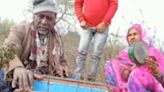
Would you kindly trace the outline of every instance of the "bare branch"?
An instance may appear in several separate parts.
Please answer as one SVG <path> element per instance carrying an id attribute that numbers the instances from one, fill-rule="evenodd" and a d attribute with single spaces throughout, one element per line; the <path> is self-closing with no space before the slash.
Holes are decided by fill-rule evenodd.
<path id="1" fill-rule="evenodd" d="M 64 11 L 61 16 L 56 22 L 57 23 L 63 18 L 66 13 L 67 9 L 67 0 L 64 0 L 64 4 L 65 6 Z"/>

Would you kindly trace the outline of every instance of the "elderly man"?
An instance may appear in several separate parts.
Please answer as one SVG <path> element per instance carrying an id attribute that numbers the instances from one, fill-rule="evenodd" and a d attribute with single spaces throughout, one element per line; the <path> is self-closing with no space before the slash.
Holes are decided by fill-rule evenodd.
<path id="1" fill-rule="evenodd" d="M 56 17 L 57 13 L 56 10 L 56 6 L 53 0 L 34 0 L 33 5 L 33 22 L 31 23 L 21 24 L 12 28 L 11 27 L 10 33 L 6 40 L 5 40 L 4 44 L 14 44 L 16 53 L 15 58 L 9 63 L 8 72 L 13 74 L 12 87 L 14 87 L 17 85 L 21 88 L 30 88 L 32 87 L 33 79 L 37 77 L 38 78 L 35 74 L 44 74 L 61 77 L 68 77 L 68 67 L 67 63 L 64 59 L 63 54 L 62 42 L 60 37 L 56 31 L 55 31 L 54 27 L 56 23 Z"/>

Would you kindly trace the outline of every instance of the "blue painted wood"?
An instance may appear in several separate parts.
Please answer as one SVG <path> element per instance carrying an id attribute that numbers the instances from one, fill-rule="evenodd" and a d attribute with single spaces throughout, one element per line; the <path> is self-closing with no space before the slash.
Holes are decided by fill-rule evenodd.
<path id="1" fill-rule="evenodd" d="M 92 88 L 84 86 L 73 85 L 69 84 L 59 83 L 50 83 L 49 86 L 49 92 L 105 92 L 105 90 L 96 88 Z M 33 91 L 36 92 L 34 91 L 39 92 L 47 92 L 48 83 L 44 81 L 34 81 L 34 84 Z"/>
<path id="2" fill-rule="evenodd" d="M 1 67 L 0 69 L 0 81 L 3 81 L 5 76 L 4 71 Z"/>

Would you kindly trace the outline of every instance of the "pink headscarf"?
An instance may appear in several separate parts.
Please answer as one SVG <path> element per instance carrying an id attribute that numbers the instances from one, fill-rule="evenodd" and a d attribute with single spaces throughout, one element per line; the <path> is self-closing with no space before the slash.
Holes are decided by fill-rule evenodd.
<path id="1" fill-rule="evenodd" d="M 143 32 L 141 25 L 139 24 L 133 24 L 128 30 L 126 37 L 126 38 L 128 42 L 128 34 L 131 29 L 136 29 L 137 30 L 139 34 L 140 39 L 141 41 L 143 37 L 142 32 L 143 34 L 142 30 Z M 128 43 L 129 45 L 129 42 Z"/>
<path id="2" fill-rule="evenodd" d="M 150 46 L 150 43 L 147 36 L 145 32 L 142 28 L 141 24 L 136 24 L 138 23 L 134 24 L 128 29 L 128 31 L 126 37 L 126 39 L 129 45 L 128 38 L 128 33 L 131 29 L 135 28 L 138 32 L 139 34 L 140 40 L 145 41 L 143 42 L 148 43 L 146 44 Z M 130 48 L 126 48 L 122 50 L 118 57 L 118 58 L 127 60 L 127 61 L 131 62 L 131 60 L 129 58 L 127 52 L 128 54 L 128 49 Z"/>
<path id="3" fill-rule="evenodd" d="M 143 29 L 141 25 L 142 24 L 133 24 L 128 30 L 126 37 L 126 39 L 129 45 L 128 38 L 128 34 L 131 29 L 136 29 L 138 31 L 140 39 L 141 40 L 148 44 L 149 46 L 150 44 L 148 37 L 146 33 Z"/>

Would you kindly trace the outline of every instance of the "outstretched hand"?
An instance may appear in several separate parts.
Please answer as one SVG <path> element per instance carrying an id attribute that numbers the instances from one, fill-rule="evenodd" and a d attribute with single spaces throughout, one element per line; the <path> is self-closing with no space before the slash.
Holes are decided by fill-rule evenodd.
<path id="1" fill-rule="evenodd" d="M 32 89 L 33 85 L 33 83 L 34 79 L 38 80 L 42 80 L 44 78 L 42 76 L 34 74 L 32 71 L 28 70 L 26 70 L 26 69 L 22 67 L 17 67 L 19 68 L 15 68 L 13 74 L 12 87 L 15 88 L 17 84 L 17 86 L 18 86 L 20 90 L 25 90 Z"/>

